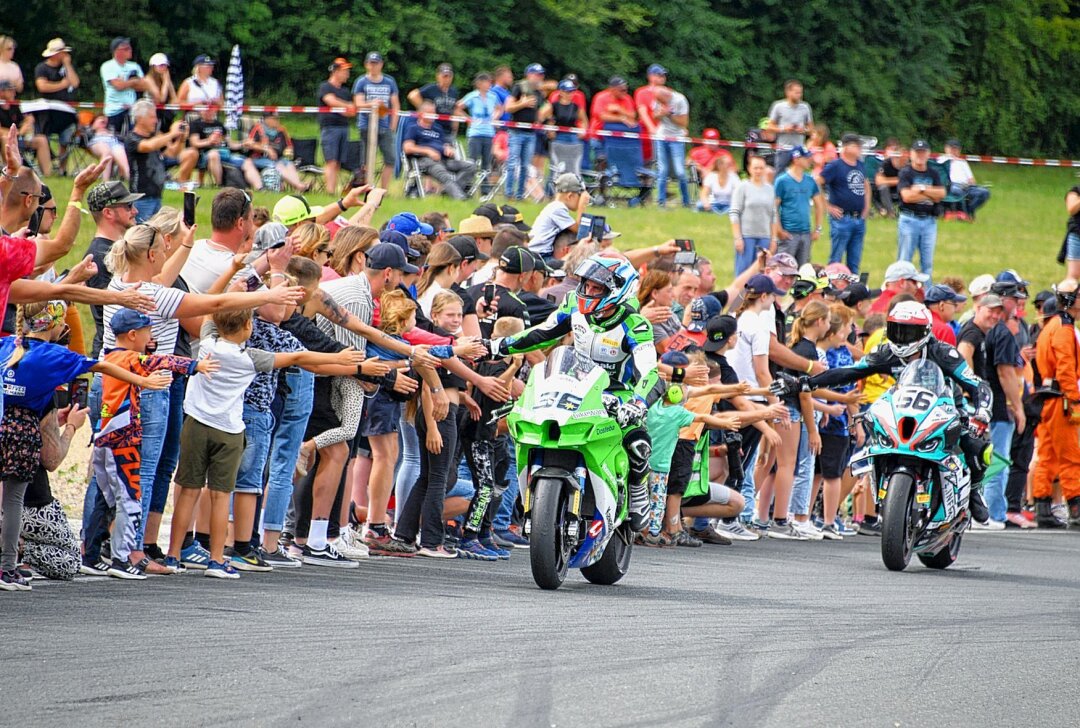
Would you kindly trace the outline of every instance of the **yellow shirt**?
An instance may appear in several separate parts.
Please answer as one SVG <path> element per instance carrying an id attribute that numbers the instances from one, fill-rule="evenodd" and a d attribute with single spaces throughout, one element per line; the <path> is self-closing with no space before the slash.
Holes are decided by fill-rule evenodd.
<path id="1" fill-rule="evenodd" d="M 685 409 L 692 414 L 711 414 L 714 405 L 720 398 L 715 395 L 705 395 L 689 398 L 684 404 Z M 692 440 L 699 440 L 705 428 L 704 422 L 696 422 L 683 428 L 679 432 L 679 439 Z"/>
<path id="2" fill-rule="evenodd" d="M 872 404 L 893 385 L 895 380 L 891 376 L 881 375 L 873 375 L 864 379 L 864 393 L 867 403 Z M 867 355 L 887 340 L 885 338 L 886 328 L 882 327 L 869 336 L 864 347 L 864 351 Z"/>

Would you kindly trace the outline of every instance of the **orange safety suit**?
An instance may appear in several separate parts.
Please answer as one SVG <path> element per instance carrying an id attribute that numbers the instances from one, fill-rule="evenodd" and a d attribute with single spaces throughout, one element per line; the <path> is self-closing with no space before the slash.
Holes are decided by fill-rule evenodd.
<path id="1" fill-rule="evenodd" d="M 1036 360 L 1039 374 L 1044 380 L 1053 379 L 1058 383 L 1062 396 L 1048 398 L 1043 405 L 1040 423 L 1036 429 L 1037 447 L 1037 462 L 1033 473 L 1032 496 L 1038 499 L 1052 497 L 1052 484 L 1055 478 L 1059 479 L 1064 496 L 1068 499 L 1080 496 L 1080 427 L 1071 421 L 1066 408 L 1080 410 L 1080 343 L 1077 339 L 1077 331 L 1071 319 L 1064 319 L 1059 315 L 1049 320 L 1038 338 Z"/>

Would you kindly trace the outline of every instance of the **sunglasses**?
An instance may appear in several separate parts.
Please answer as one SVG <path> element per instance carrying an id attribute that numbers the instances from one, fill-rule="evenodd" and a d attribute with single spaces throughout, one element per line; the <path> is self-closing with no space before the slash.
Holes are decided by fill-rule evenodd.
<path id="1" fill-rule="evenodd" d="M 55 206 L 52 206 L 48 207 L 43 207 L 42 209 L 43 213 L 48 213 L 57 214 L 57 207 Z"/>
<path id="2" fill-rule="evenodd" d="M 24 196 L 37 198 L 40 202 L 50 198 L 49 196 L 41 193 L 33 193 L 24 191 L 20 193 Z"/>
<path id="3" fill-rule="evenodd" d="M 317 248 L 313 251 L 317 254 L 329 255 L 329 248 L 325 246 L 321 246 Z"/>

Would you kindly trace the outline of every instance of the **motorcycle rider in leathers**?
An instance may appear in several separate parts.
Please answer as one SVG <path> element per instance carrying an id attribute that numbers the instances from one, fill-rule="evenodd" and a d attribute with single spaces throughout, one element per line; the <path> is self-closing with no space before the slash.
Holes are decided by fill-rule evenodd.
<path id="1" fill-rule="evenodd" d="M 658 373 L 652 326 L 629 302 L 634 299 L 638 285 L 638 274 L 627 260 L 604 254 L 597 254 L 582 262 L 574 273 L 579 281 L 576 291 L 569 294 L 565 302 L 542 323 L 513 336 L 491 340 L 492 357 L 502 357 L 548 347 L 571 333 L 576 351 L 607 372 L 610 382 L 609 389 L 622 395 L 613 415 L 625 433 L 623 443 L 629 459 L 629 515 L 632 529 L 639 532 L 646 524 L 649 502 L 647 482 L 652 441 L 643 425 L 648 407 L 663 394 L 663 386 Z"/>
<path id="2" fill-rule="evenodd" d="M 772 386 L 774 394 L 783 395 L 800 389 L 804 391 L 840 386 L 876 374 L 896 377 L 907 364 L 917 358 L 926 358 L 933 362 L 971 398 L 976 410 L 969 424 L 972 431 L 964 434 L 960 441 L 960 447 L 971 474 L 971 492 L 969 506 L 973 520 L 985 522 L 990 515 L 978 487 L 987 469 L 985 454 L 987 443 L 984 436 L 991 419 L 992 392 L 988 384 L 974 374 L 956 349 L 932 336 L 932 319 L 927 307 L 915 301 L 907 301 L 896 305 L 887 317 L 886 342 L 852 366 L 832 369 L 813 377 L 775 381 Z"/>

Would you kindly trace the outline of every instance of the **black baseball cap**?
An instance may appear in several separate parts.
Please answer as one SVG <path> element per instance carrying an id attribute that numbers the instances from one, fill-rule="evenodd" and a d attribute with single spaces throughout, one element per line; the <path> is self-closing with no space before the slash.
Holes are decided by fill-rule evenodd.
<path id="1" fill-rule="evenodd" d="M 564 265 L 563 261 L 555 259 L 546 260 L 539 254 L 529 250 L 534 262 L 533 271 L 542 271 L 548 277 L 557 270 L 562 270 Z"/>
<path id="2" fill-rule="evenodd" d="M 499 268 L 507 273 L 518 274 L 532 272 L 535 268 L 535 260 L 532 254 L 526 249 L 519 246 L 511 246 L 505 250 L 500 259 L 499 264 Z"/>
<path id="3" fill-rule="evenodd" d="M 523 232 L 528 232 L 532 229 L 524 220 L 522 215 L 517 208 L 507 205 L 497 205 L 493 203 L 486 203 L 474 209 L 473 214 L 488 218 L 494 227 L 500 224 L 510 224 L 515 226 L 519 230 Z"/>
<path id="4" fill-rule="evenodd" d="M 400 249 L 407 258 L 416 259 L 420 257 L 421 253 L 417 250 L 412 248 L 409 244 L 407 236 L 402 232 L 395 230 L 383 230 L 379 237 L 380 242 L 394 245 Z"/>
<path id="5" fill-rule="evenodd" d="M 714 316 L 707 321 L 705 329 L 706 335 L 704 346 L 705 352 L 716 352 L 725 346 L 737 330 L 737 320 L 731 315 L 722 314 Z"/>
<path id="6" fill-rule="evenodd" d="M 881 295 L 881 289 L 870 289 L 865 285 L 861 283 L 856 283 L 850 285 L 841 292 L 837 298 L 847 306 L 853 308 L 863 301 L 875 299 Z"/>
<path id="7" fill-rule="evenodd" d="M 381 63 L 384 62 L 384 57 L 378 52 L 369 52 L 366 57 L 365 62 L 377 62 Z"/>
<path id="8" fill-rule="evenodd" d="M 841 140 L 841 146 L 846 145 L 850 143 L 858 144 L 861 146 L 862 141 L 860 137 L 856 134 L 848 132 L 842 135 Z"/>
<path id="9" fill-rule="evenodd" d="M 101 183 L 92 188 L 87 196 L 87 207 L 92 212 L 100 212 L 108 207 L 120 205 L 129 205 L 145 196 L 141 193 L 131 193 L 123 183 L 116 180 Z"/>
<path id="10" fill-rule="evenodd" d="M 465 235 L 456 235 L 447 240 L 447 243 L 457 251 L 461 256 L 463 262 L 468 262 L 476 260 L 481 261 L 489 260 L 490 256 L 480 251 L 473 237 Z"/>
<path id="11" fill-rule="evenodd" d="M 931 148 L 928 142 L 922 139 L 918 139 L 912 143 L 910 149 L 913 151 L 929 151 Z"/>
<path id="12" fill-rule="evenodd" d="M 404 253 L 400 247 L 392 243 L 380 242 L 371 247 L 366 254 L 366 267 L 376 270 L 393 269 L 402 271 L 407 274 L 414 274 L 419 272 L 419 268 L 408 263 Z"/>

